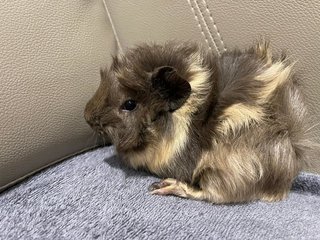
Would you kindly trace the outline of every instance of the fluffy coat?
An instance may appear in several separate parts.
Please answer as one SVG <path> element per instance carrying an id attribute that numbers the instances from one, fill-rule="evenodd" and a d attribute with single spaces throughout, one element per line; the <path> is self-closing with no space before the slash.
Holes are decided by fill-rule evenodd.
<path id="1" fill-rule="evenodd" d="M 243 51 L 238 50 L 228 51 L 218 58 L 195 43 L 183 43 L 169 42 L 163 45 L 153 44 L 143 44 L 129 50 L 123 55 L 115 57 L 110 68 L 101 71 L 101 82 L 98 90 L 86 106 L 85 117 L 94 130 L 103 135 L 110 137 L 119 155 L 127 164 L 135 169 L 144 169 L 165 179 L 160 182 L 152 184 L 150 190 L 155 194 L 165 195 L 172 194 L 177 196 L 218 203 L 244 202 L 259 199 L 267 201 L 283 200 L 287 195 L 294 180 L 308 156 L 309 143 L 307 135 L 307 113 L 303 97 L 293 70 L 293 64 L 289 62 L 285 56 L 274 57 L 267 42 L 261 41 L 255 46 Z"/>

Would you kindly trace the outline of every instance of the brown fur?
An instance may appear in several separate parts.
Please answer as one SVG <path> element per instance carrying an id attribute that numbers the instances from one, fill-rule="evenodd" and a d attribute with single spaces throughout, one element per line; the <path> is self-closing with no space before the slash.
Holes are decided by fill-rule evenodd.
<path id="1" fill-rule="evenodd" d="M 309 144 L 306 135 L 306 110 L 303 98 L 292 70 L 293 66 L 286 59 L 273 56 L 268 43 L 261 41 L 256 46 L 244 51 L 234 50 L 217 57 L 205 51 L 196 44 L 169 42 L 163 45 L 151 44 L 143 44 L 127 51 L 125 55 L 115 58 L 111 67 L 101 72 L 101 84 L 95 95 L 88 103 L 85 110 L 85 118 L 95 131 L 108 135 L 115 145 L 120 156 L 132 167 L 136 169 L 142 168 L 164 178 L 169 178 L 152 186 L 152 193 L 163 195 L 171 194 L 216 203 L 244 202 L 259 199 L 270 201 L 281 200 L 287 196 L 292 183 L 308 156 L 307 151 Z M 137 101 L 137 107 L 132 112 L 124 111 L 121 107 L 128 98 Z"/>

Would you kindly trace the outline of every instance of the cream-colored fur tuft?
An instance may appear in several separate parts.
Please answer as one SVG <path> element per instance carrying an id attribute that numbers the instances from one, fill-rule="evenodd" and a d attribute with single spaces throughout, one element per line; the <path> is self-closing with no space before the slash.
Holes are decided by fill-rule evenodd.
<path id="1" fill-rule="evenodd" d="M 262 58 L 267 60 L 267 64 L 264 66 L 262 71 L 254 79 L 258 81 L 264 82 L 263 88 L 258 92 L 256 94 L 257 100 L 255 106 L 251 106 L 241 103 L 234 104 L 224 110 L 223 114 L 220 117 L 220 122 L 217 127 L 217 130 L 222 134 L 227 135 L 230 133 L 235 133 L 239 129 L 243 127 L 248 128 L 251 123 L 258 123 L 264 120 L 264 113 L 262 105 L 268 103 L 273 96 L 277 89 L 289 81 L 291 80 L 292 70 L 294 63 L 289 65 L 285 62 L 281 61 L 276 62 L 271 64 L 272 55 L 271 54 L 271 50 L 269 50 L 267 42 L 264 42 L 257 44 L 256 49 L 257 54 Z"/>
<path id="2" fill-rule="evenodd" d="M 292 69 L 294 64 L 286 65 L 287 64 L 281 61 L 280 61 L 275 63 L 274 63 L 269 67 L 265 69 L 262 73 L 255 77 L 255 79 L 259 81 L 263 81 L 265 84 L 265 86 L 261 92 L 257 93 L 258 95 L 258 99 L 259 103 L 264 103 L 269 101 L 278 87 L 289 81 L 292 73 Z"/>
<path id="3" fill-rule="evenodd" d="M 264 39 L 262 39 L 256 44 L 255 49 L 256 54 L 262 59 L 266 60 L 267 62 L 267 64 L 272 64 L 272 50 L 271 50 L 269 42 Z"/>
<path id="4" fill-rule="evenodd" d="M 230 135 L 230 133 L 234 134 L 236 131 L 243 127 L 244 127 L 248 128 L 251 123 L 258 123 L 263 120 L 264 114 L 263 110 L 261 107 L 255 106 L 248 106 L 242 103 L 238 103 L 238 104 L 231 105 L 231 106 L 225 109 L 223 114 L 220 119 L 221 123 L 217 126 L 217 130 L 222 134 L 226 135 Z"/>

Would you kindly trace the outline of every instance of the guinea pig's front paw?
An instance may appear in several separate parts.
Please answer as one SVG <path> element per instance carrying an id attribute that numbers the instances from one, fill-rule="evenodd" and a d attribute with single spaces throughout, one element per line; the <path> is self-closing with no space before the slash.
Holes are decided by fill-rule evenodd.
<path id="1" fill-rule="evenodd" d="M 168 178 L 158 182 L 156 182 L 151 185 L 150 184 L 149 191 L 152 193 L 150 194 L 163 195 L 174 195 L 185 198 L 187 197 L 187 193 L 188 185 L 179 181 L 175 179 L 169 178 Z"/>

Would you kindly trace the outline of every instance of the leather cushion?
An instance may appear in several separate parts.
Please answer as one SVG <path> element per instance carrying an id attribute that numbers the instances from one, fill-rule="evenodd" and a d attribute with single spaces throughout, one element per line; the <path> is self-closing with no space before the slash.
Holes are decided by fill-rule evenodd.
<path id="1" fill-rule="evenodd" d="M 1 36 L 0 53 L 0 72 L 1 76 L 0 95 L 0 105 L 1 109 L 0 120 L 1 133 L 0 138 L 0 190 L 20 178 L 63 158 L 93 146 L 96 140 L 83 118 L 83 110 L 87 101 L 93 94 L 99 83 L 99 68 L 105 66 L 111 59 L 111 54 L 116 51 L 114 37 L 110 25 L 106 18 L 104 7 L 102 1 L 78 1 L 74 0 L 46 1 L 13 0 L 3 2 L 0 8 L 0 30 Z"/>

